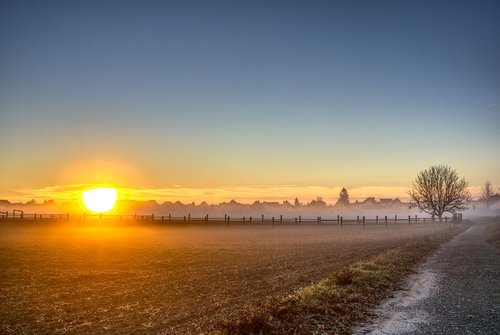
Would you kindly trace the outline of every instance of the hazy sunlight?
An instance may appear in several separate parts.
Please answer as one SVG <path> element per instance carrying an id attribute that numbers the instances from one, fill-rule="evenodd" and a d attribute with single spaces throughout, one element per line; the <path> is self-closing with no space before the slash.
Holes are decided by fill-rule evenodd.
<path id="1" fill-rule="evenodd" d="M 84 204 L 86 208 L 93 212 L 97 213 L 101 213 L 109 211 L 113 209 L 115 205 L 117 198 L 117 190 L 113 188 L 94 188 L 96 189 L 87 190 L 82 193 L 82 199 Z"/>

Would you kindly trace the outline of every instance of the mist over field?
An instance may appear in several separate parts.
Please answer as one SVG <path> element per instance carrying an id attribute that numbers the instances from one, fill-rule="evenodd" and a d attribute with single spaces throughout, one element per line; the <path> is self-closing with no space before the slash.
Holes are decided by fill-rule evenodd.
<path id="1" fill-rule="evenodd" d="M 76 334 L 217 335 L 348 334 L 354 325 L 372 316 L 376 305 L 396 292 L 427 258 L 435 257 L 439 267 L 432 273 L 444 284 L 415 281 L 436 290 L 439 304 L 427 305 L 432 311 L 450 311 L 465 327 L 450 326 L 451 333 L 480 334 L 497 326 L 497 282 L 500 266 L 494 247 L 500 248 L 500 19 L 500 0 L 426 1 L 95 1 L 0 0 L 0 334 Z M 417 333 L 432 333 L 446 323 L 436 318 L 430 332 L 417 329 Z M 445 282 L 457 278 L 459 285 Z"/>
<path id="2" fill-rule="evenodd" d="M 339 216 L 349 219 L 365 216 L 371 219 L 378 217 L 382 219 L 386 216 L 393 218 L 396 214 L 400 219 L 409 216 L 428 217 L 430 216 L 415 207 L 411 207 L 410 203 L 402 202 L 397 199 L 376 199 L 371 196 L 364 200 L 351 203 L 346 206 L 339 206 L 315 200 L 309 203 L 297 205 L 287 202 L 276 202 L 256 201 L 251 204 L 244 204 L 233 201 L 210 205 L 203 202 L 198 204 L 184 204 L 178 201 L 159 203 L 155 201 L 122 201 L 118 203 L 116 211 L 110 214 L 112 216 L 154 215 L 158 218 L 169 215 L 180 218 L 190 215 L 194 218 L 203 218 L 207 215 L 211 218 L 223 218 L 228 215 L 234 218 L 251 217 L 258 222 L 264 214 L 265 219 L 278 218 L 282 215 L 285 219 L 292 219 L 300 217 L 310 219 L 315 219 L 319 216 L 325 219 L 335 219 Z M 35 203 L 11 203 L 3 200 L 0 204 L 0 212 L 11 212 L 15 210 L 23 210 L 27 215 L 40 214 L 81 215 L 88 210 L 65 204 L 59 204 L 55 202 Z M 500 216 L 500 201 L 496 197 L 487 207 L 484 200 L 474 201 L 468 204 L 468 209 L 461 211 L 468 217 L 491 216 Z"/>

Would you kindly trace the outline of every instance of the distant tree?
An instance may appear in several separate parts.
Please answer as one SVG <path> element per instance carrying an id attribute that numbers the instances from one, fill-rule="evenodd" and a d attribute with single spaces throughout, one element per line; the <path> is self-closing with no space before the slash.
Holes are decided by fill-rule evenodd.
<path id="1" fill-rule="evenodd" d="M 421 171 L 413 182 L 411 188 L 408 192 L 411 198 L 411 207 L 417 207 L 422 211 L 428 214 L 441 218 L 445 212 L 455 213 L 454 212 L 467 209 L 467 205 L 472 199 L 468 187 L 468 182 L 462 177 L 460 179 L 456 172 L 448 166 L 439 165 L 437 166 L 432 166 L 428 169 Z"/>
<path id="2" fill-rule="evenodd" d="M 347 189 L 344 187 L 343 187 L 339 195 L 339 198 L 336 204 L 336 206 L 340 205 L 341 206 L 345 206 L 349 205 L 350 201 L 349 202 L 349 197 Z"/>
<path id="3" fill-rule="evenodd" d="M 294 206 L 296 207 L 300 207 L 301 205 L 298 198 L 295 198 L 294 202 Z"/>
<path id="4" fill-rule="evenodd" d="M 26 205 L 36 205 L 37 203 L 35 199 L 31 199 L 31 200 L 26 202 Z"/>
<path id="5" fill-rule="evenodd" d="M 312 200 L 309 204 L 309 206 L 314 207 L 325 207 L 327 206 L 326 202 L 321 198 L 323 197 L 317 197 L 317 199 L 316 200 Z"/>
<path id="6" fill-rule="evenodd" d="M 252 204 L 252 206 L 259 207 L 263 204 L 258 200 L 255 200 Z"/>
<path id="7" fill-rule="evenodd" d="M 484 186 L 482 187 L 481 198 L 483 201 L 484 199 L 486 203 L 486 207 L 489 208 L 490 200 L 490 199 L 494 194 L 493 188 L 490 182 L 491 181 L 486 181 Z"/>

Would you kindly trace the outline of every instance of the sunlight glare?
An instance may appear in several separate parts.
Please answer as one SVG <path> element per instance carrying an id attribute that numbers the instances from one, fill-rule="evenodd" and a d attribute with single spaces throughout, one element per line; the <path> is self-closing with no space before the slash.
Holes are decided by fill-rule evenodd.
<path id="1" fill-rule="evenodd" d="M 87 209 L 93 212 L 98 213 L 108 212 L 114 208 L 117 198 L 118 194 L 116 188 L 96 188 L 82 192 L 82 199 L 84 204 Z"/>

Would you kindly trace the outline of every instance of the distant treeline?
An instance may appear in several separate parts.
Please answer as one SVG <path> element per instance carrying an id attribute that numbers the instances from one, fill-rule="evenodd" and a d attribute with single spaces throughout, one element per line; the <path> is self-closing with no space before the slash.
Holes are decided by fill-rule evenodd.
<path id="1" fill-rule="evenodd" d="M 196 216 L 202 217 L 206 215 L 224 217 L 224 215 L 250 216 L 271 215 L 286 215 L 292 217 L 302 215 L 333 217 L 340 215 L 348 216 L 357 215 L 384 215 L 388 214 L 409 215 L 420 214 L 417 208 L 410 209 L 409 203 L 400 201 L 398 198 L 394 199 L 384 198 L 378 200 L 373 197 L 369 197 L 362 201 L 339 201 L 335 204 L 329 205 L 322 198 L 318 198 L 306 203 L 302 203 L 296 198 L 294 202 L 284 201 L 280 202 L 262 201 L 256 201 L 251 204 L 245 204 L 233 200 L 216 204 L 209 204 L 205 202 L 185 204 L 179 201 L 172 202 L 168 201 L 161 203 L 153 200 L 145 201 L 125 200 L 119 201 L 117 210 L 120 214 L 129 215 L 137 214 L 142 215 L 168 215 L 181 216 L 190 214 Z M 49 200 L 39 203 L 33 200 L 23 203 L 12 203 L 6 200 L 0 200 L 0 211 L 11 211 L 15 209 L 23 210 L 27 213 L 76 213 L 84 211 L 77 203 L 57 203 L 53 200 Z M 480 211 L 485 209 L 485 203 L 481 200 L 471 202 L 469 211 Z M 491 211 L 500 211 L 500 197 L 491 199 L 489 206 Z"/>

